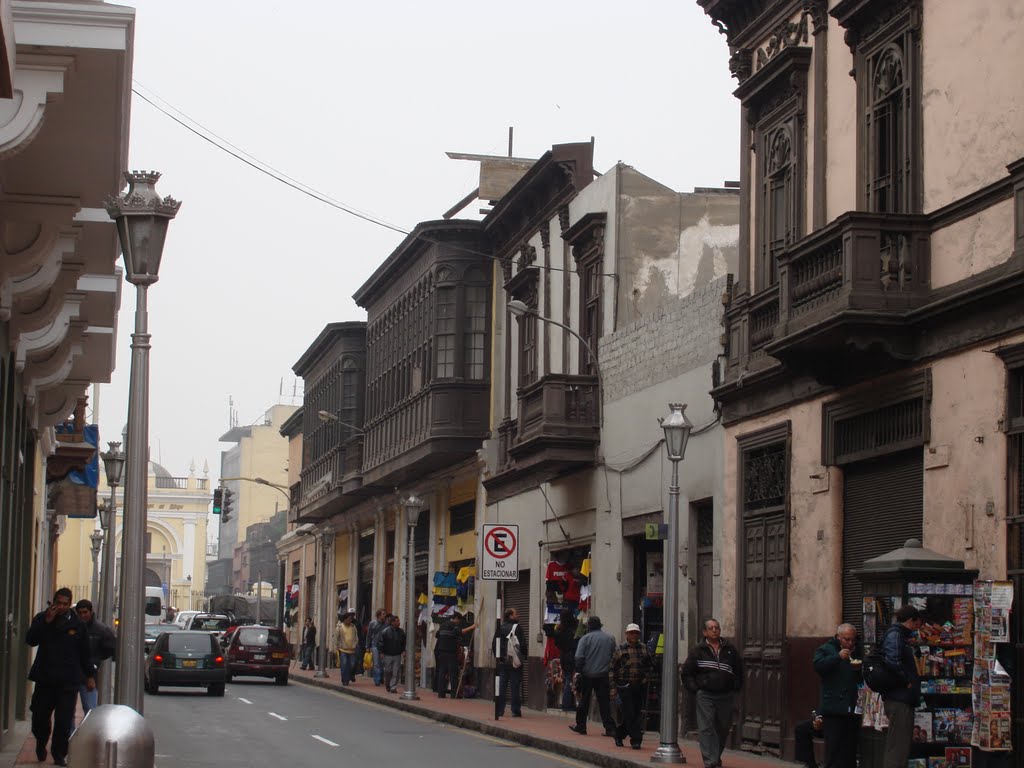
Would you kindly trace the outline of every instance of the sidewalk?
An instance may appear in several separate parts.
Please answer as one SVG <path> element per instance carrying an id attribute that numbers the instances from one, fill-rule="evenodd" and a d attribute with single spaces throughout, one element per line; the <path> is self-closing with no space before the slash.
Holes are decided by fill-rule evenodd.
<path id="1" fill-rule="evenodd" d="M 590 723 L 588 736 L 581 736 L 569 730 L 568 725 L 574 721 L 574 714 L 553 710 L 546 713 L 524 708 L 522 718 L 511 718 L 509 711 L 497 722 L 494 718 L 494 704 L 492 699 L 439 699 L 433 691 L 418 689 L 419 700 L 410 702 L 400 699 L 403 688 L 399 685 L 398 694 L 388 694 L 383 687 L 377 687 L 367 676 L 358 676 L 351 685 L 342 688 L 338 669 L 328 669 L 328 679 L 314 678 L 312 671 L 303 671 L 293 665 L 290 675 L 291 682 L 326 688 L 357 699 L 380 704 L 465 729 L 475 731 L 606 768 L 632 768 L 637 765 L 651 765 L 650 759 L 658 744 L 657 733 L 647 731 L 641 750 L 616 747 L 612 739 L 601 735 L 603 730 L 599 723 Z M 794 763 L 744 752 L 727 750 L 722 760 L 724 768 L 793 768 Z M 702 768 L 702 762 L 696 741 L 680 740 L 680 746 L 688 765 Z"/>

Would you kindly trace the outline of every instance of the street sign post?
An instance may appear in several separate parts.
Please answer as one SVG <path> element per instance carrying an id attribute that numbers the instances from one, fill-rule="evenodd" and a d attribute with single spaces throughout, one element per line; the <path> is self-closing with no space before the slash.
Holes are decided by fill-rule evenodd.
<path id="1" fill-rule="evenodd" d="M 519 532 L 519 525 L 495 524 L 484 524 L 483 529 L 483 544 L 481 578 L 485 580 L 506 581 L 518 581 L 519 571 L 519 550 L 518 546 Z"/>

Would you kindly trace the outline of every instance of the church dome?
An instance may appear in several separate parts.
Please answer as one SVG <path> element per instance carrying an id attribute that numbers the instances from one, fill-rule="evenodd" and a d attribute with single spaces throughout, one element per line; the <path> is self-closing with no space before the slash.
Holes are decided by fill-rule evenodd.
<path id="1" fill-rule="evenodd" d="M 148 475 L 166 479 L 173 478 L 173 476 L 164 466 L 150 460 L 148 468 Z"/>

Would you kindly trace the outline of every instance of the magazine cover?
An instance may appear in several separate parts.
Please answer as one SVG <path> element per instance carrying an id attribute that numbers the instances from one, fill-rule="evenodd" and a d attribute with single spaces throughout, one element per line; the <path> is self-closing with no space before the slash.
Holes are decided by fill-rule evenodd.
<path id="1" fill-rule="evenodd" d="M 969 744 L 971 740 L 973 721 L 973 714 L 971 710 L 964 710 L 962 709 L 957 711 L 956 718 L 956 742 L 963 744 Z"/>
<path id="2" fill-rule="evenodd" d="M 932 741 L 939 743 L 948 743 L 955 740 L 955 726 L 957 713 L 957 709 L 936 709 L 933 714 L 932 735 Z"/>
<path id="3" fill-rule="evenodd" d="M 971 747 L 947 747 L 945 750 L 945 757 L 947 765 L 951 768 L 970 768 L 971 764 Z"/>
<path id="4" fill-rule="evenodd" d="M 928 758 L 928 768 L 947 768 L 947 764 L 944 756 L 934 756 Z"/>
<path id="5" fill-rule="evenodd" d="M 932 713 L 925 711 L 916 711 L 914 714 L 914 725 L 912 742 L 916 743 L 927 743 L 932 741 Z"/>
<path id="6" fill-rule="evenodd" d="M 1008 750 L 1012 749 L 1011 740 L 1011 721 L 1009 712 L 994 712 L 990 715 L 989 728 L 989 748 L 993 750 Z"/>
<path id="7" fill-rule="evenodd" d="M 908 760 L 908 768 L 927 768 L 927 758 L 912 758 Z"/>

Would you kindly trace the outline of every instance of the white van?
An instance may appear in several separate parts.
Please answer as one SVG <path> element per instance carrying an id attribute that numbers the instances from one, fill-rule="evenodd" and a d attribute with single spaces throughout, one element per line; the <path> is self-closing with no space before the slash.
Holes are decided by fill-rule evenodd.
<path id="1" fill-rule="evenodd" d="M 144 614 L 145 624 L 158 624 L 162 622 L 166 613 L 166 606 L 164 602 L 164 591 L 162 587 L 147 586 L 145 589 L 145 603 Z"/>

